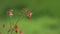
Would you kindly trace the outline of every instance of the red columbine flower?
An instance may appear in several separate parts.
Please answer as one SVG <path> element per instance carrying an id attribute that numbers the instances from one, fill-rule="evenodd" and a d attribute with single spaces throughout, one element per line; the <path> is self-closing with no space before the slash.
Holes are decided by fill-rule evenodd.
<path id="1" fill-rule="evenodd" d="M 23 32 L 24 31 L 20 30 L 20 34 L 23 34 Z"/>
<path id="2" fill-rule="evenodd" d="M 32 15 L 32 13 L 29 9 L 27 12 L 28 19 L 30 19 Z"/>
<path id="3" fill-rule="evenodd" d="M 17 33 L 18 31 L 18 26 L 16 24 L 14 27 L 15 32 Z"/>
<path id="4" fill-rule="evenodd" d="M 8 14 L 10 15 L 8 16 L 12 16 L 13 14 L 13 10 L 9 10 Z"/>

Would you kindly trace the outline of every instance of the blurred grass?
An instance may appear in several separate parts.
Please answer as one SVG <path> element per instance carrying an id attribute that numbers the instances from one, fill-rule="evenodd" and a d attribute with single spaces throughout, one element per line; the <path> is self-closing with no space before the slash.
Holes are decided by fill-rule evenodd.
<path id="1" fill-rule="evenodd" d="M 18 12 L 23 8 L 29 8 L 33 13 L 32 17 L 30 21 L 28 21 L 26 15 L 23 17 L 19 17 L 21 18 L 18 24 L 19 28 L 19 31 L 22 27 L 24 34 L 60 34 L 60 0 L 0 0 L 0 32 L 2 32 L 2 34 L 7 34 L 7 30 L 9 27 L 9 22 L 10 24 L 9 17 L 6 13 L 9 9 L 14 9 L 14 14 L 15 14 L 11 19 L 12 22 L 16 23 L 16 19 L 20 16 L 16 13 L 20 13 Z M 2 24 L 5 23 L 6 23 L 6 27 L 4 28 L 2 28 Z M 16 34 L 14 31 L 13 34 Z M 18 32 L 18 34 L 19 34 L 19 33 Z"/>

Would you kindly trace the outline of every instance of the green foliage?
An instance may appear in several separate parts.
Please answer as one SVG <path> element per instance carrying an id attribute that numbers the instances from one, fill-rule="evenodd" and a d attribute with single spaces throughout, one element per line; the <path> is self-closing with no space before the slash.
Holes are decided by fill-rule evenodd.
<path id="1" fill-rule="evenodd" d="M 0 0 L 0 32 L 2 32 L 2 34 L 7 34 L 7 29 L 9 28 L 10 22 L 9 17 L 6 13 L 9 9 L 13 9 L 14 10 L 13 14 L 14 13 L 13 17 L 11 19 L 12 22 L 16 23 L 16 19 L 20 16 L 19 15 L 21 15 L 21 10 L 23 8 L 29 8 L 33 13 L 32 17 L 30 21 L 27 20 L 27 16 L 25 13 L 24 17 L 19 17 L 21 18 L 18 23 L 19 29 L 19 31 L 21 27 L 22 28 L 24 33 L 25 34 L 60 34 L 60 0 Z M 2 24 L 5 23 L 6 23 L 6 27 L 4 28 L 2 28 Z M 14 31 L 13 34 L 16 34 Z M 19 34 L 19 32 L 17 33 Z M 19 13 L 20 13 L 20 14 L 19 14 Z"/>

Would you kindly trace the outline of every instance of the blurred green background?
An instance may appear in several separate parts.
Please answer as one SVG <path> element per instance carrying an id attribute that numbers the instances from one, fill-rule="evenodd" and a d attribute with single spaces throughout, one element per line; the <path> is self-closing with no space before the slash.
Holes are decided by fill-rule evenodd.
<path id="1" fill-rule="evenodd" d="M 32 12 L 33 13 L 32 17 L 30 21 L 28 20 L 26 14 L 22 17 L 19 18 L 21 18 L 18 23 L 19 31 L 22 27 L 22 29 L 24 33 L 25 34 L 60 34 L 60 0 L 0 0 L 0 32 L 3 34 L 7 34 L 7 30 L 9 29 L 10 21 L 13 22 L 14 22 L 15 25 L 17 18 L 20 16 L 18 15 L 20 10 L 23 8 L 29 8 Z M 6 14 L 7 10 L 9 10 L 10 9 L 14 9 L 14 14 L 11 18 Z M 5 28 L 2 28 L 2 24 L 5 23 L 6 24 Z M 17 33 L 13 32 L 13 34 L 19 34 L 19 32 Z M 9 34 L 10 34 L 10 33 L 9 32 Z"/>

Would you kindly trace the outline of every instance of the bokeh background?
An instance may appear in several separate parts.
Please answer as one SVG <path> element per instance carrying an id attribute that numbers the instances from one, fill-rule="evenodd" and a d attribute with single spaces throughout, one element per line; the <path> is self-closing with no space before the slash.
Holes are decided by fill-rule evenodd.
<path id="1" fill-rule="evenodd" d="M 26 14 L 22 17 L 20 17 L 20 19 L 18 23 L 19 30 L 22 29 L 24 33 L 25 34 L 60 34 L 60 0 L 0 0 L 0 32 L 3 34 L 7 34 L 7 30 L 8 30 L 10 25 L 10 21 L 11 21 L 13 26 L 15 24 L 17 19 L 19 16 L 19 14 L 22 15 L 18 12 L 20 12 L 22 8 L 29 8 L 32 12 L 33 14 L 29 22 L 29 19 L 28 21 Z M 11 18 L 6 14 L 6 13 L 9 9 L 13 9 L 14 11 L 13 10 L 14 14 Z M 6 24 L 5 28 L 2 28 L 2 24 L 5 23 Z M 19 32 L 17 33 L 13 32 L 13 34 L 19 34 Z M 10 33 L 9 32 L 9 34 L 10 34 Z"/>

